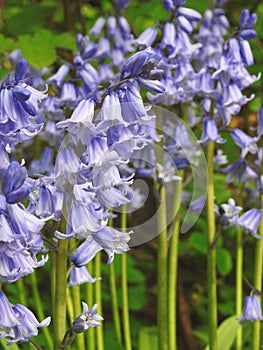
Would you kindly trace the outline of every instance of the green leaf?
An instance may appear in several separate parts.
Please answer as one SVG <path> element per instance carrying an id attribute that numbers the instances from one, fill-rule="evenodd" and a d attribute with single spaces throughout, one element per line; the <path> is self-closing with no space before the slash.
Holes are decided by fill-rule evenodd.
<path id="1" fill-rule="evenodd" d="M 54 46 L 54 47 L 63 49 L 74 50 L 76 49 L 76 36 L 72 33 L 66 32 L 68 33 L 64 33 L 56 35 L 53 40 L 52 42 Z"/>
<path id="2" fill-rule="evenodd" d="M 231 272 L 233 264 L 232 263 L 232 257 L 230 253 L 226 249 L 222 248 L 218 248 L 216 254 L 216 261 L 219 272 L 224 276 Z"/>
<path id="3" fill-rule="evenodd" d="M 158 350 L 158 345 L 157 328 L 155 327 L 144 327 L 140 329 L 139 336 L 139 350 Z"/>
<path id="4" fill-rule="evenodd" d="M 204 343 L 207 343 L 208 341 L 208 336 L 207 329 L 199 329 L 197 330 L 193 330 L 193 332 L 194 336 Z"/>
<path id="5" fill-rule="evenodd" d="M 33 4 L 30 4 L 30 6 L 26 6 L 21 9 L 16 13 L 10 16 L 7 21 L 6 26 L 2 30 L 2 32 L 12 36 L 23 35 L 29 33 L 33 33 L 42 28 L 43 28 L 48 18 L 55 10 L 55 6 L 43 4 L 44 3 L 37 3 Z"/>
<path id="6" fill-rule="evenodd" d="M 14 41 L 12 39 L 4 37 L 1 33 L 0 36 L 0 52 L 8 52 L 13 50 L 14 45 Z"/>
<path id="7" fill-rule="evenodd" d="M 238 329 L 241 326 L 237 320 L 237 316 L 230 316 L 221 323 L 217 330 L 218 344 L 217 350 L 229 350 L 234 342 L 235 340 Z M 210 348 L 208 344 L 205 349 L 205 350 L 209 350 Z"/>
<path id="8" fill-rule="evenodd" d="M 206 254 L 207 250 L 207 238 L 205 235 L 205 234 L 195 232 L 193 233 L 192 233 L 189 239 L 189 244 L 197 250 L 202 253 Z"/>
<path id="9" fill-rule="evenodd" d="M 54 63 L 57 57 L 55 49 L 51 42 L 51 37 L 48 31 L 42 31 L 38 33 L 33 37 L 27 35 L 19 36 L 17 44 L 21 50 L 23 55 L 28 61 L 31 65 L 37 68 L 41 69 L 44 67 L 50 66 L 53 62 Z"/>

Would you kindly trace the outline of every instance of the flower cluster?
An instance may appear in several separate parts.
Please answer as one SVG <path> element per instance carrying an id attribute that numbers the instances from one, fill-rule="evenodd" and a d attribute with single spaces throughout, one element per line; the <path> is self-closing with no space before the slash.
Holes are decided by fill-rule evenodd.
<path id="1" fill-rule="evenodd" d="M 65 62 L 46 79 L 50 94 L 39 86 L 46 86 L 41 77 L 34 80 L 29 74 L 31 69 L 25 59 L 13 55 L 15 70 L 2 83 L 0 89 L 0 223 L 2 234 L 0 238 L 0 281 L 13 284 L 47 262 L 49 249 L 44 243 L 45 239 L 55 251 L 59 247 L 58 240 L 74 239 L 75 244 L 69 253 L 69 286 L 96 282 L 100 277 L 91 277 L 86 265 L 102 250 L 108 255 L 108 265 L 114 260 L 114 255 L 128 252 L 133 230 L 118 230 L 109 223 L 115 216 L 113 210 L 141 200 L 141 196 L 132 187 L 135 175 L 152 176 L 160 188 L 178 180 L 187 185 L 196 176 L 205 179 L 200 159 L 200 147 L 213 143 L 222 145 L 226 142 L 221 133 L 231 126 L 231 116 L 238 113 L 255 95 L 246 96 L 244 90 L 261 78 L 250 74 L 246 67 L 254 63 L 249 41 L 257 35 L 254 29 L 258 16 L 246 10 L 241 12 L 239 27 L 228 36 L 229 24 L 222 6 L 225 1 L 215 1 L 213 8 L 206 11 L 203 17 L 200 13 L 185 6 L 187 0 L 163 0 L 163 5 L 168 14 L 168 20 L 146 29 L 136 38 L 121 11 L 129 5 L 129 1 L 117 0 L 116 15 L 98 19 L 87 35 L 78 34 L 76 38 L 77 49 L 70 62 Z M 246 189 L 254 187 L 250 194 L 251 206 L 240 215 L 242 208 L 231 198 L 219 208 L 215 208 L 223 227 L 238 226 L 250 232 L 255 239 L 263 238 L 257 232 L 263 214 L 256 201 L 262 192 L 262 163 L 263 149 L 259 143 L 263 132 L 263 107 L 258 111 L 258 125 L 252 136 L 238 128 L 231 130 L 230 136 L 235 145 L 240 148 L 240 158 L 226 167 L 227 159 L 219 148 L 213 162 L 226 174 L 227 182 L 243 182 Z M 19 304 L 11 305 L 4 293 L 0 291 L 0 338 L 8 338 L 10 342 L 26 342 L 38 333 L 38 327 L 49 326 L 50 317 L 39 323 L 31 311 Z M 100 325 L 102 318 L 97 312 L 97 303 L 91 309 L 83 302 L 83 312 L 74 321 L 68 332 L 72 335 Z M 176 123 L 172 120 L 162 120 L 153 107 L 156 103 L 183 111 L 184 121 L 194 128 L 199 128 L 201 136 L 198 142 L 193 141 L 189 130 L 184 123 Z M 245 298 L 244 312 L 239 321 L 263 319 L 256 295 Z M 29 159 L 26 148 L 43 142 L 46 146 L 37 159 Z M 206 199 L 202 196 L 189 205 L 190 212 L 201 214 Z M 47 220 L 52 227 L 47 237 L 43 232 Z M 155 148 L 157 144 L 163 151 L 161 163 Z M 178 175 L 181 169 L 185 170 L 183 177 Z M 189 194 L 184 190 L 183 195 L 189 200 Z M 38 253 L 46 254 L 38 261 Z"/>

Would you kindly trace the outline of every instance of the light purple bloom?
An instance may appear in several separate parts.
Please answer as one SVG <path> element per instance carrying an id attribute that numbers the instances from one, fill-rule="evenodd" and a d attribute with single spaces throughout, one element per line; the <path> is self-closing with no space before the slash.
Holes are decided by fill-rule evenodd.
<path id="1" fill-rule="evenodd" d="M 215 119 L 209 118 L 205 118 L 203 126 L 203 129 L 200 141 L 198 142 L 205 144 L 209 143 L 210 142 L 224 143 L 225 141 L 225 140 L 221 138 L 218 132 Z"/>
<path id="2" fill-rule="evenodd" d="M 255 154 L 258 150 L 258 146 L 256 144 L 257 140 L 258 142 L 258 137 L 251 137 L 245 133 L 240 129 L 239 130 L 238 128 L 231 131 L 231 136 L 236 145 L 238 145 L 242 150 L 242 152 L 241 157 L 244 158 L 245 157 L 247 153 Z"/>
<path id="3" fill-rule="evenodd" d="M 258 321 L 258 320 L 262 321 L 263 319 L 262 312 L 259 300 L 257 296 L 254 296 L 253 295 L 245 297 L 243 311 L 242 316 L 239 318 L 238 319 L 241 324 L 242 324 L 248 321 Z"/>
<path id="4" fill-rule="evenodd" d="M 75 319 L 70 329 L 76 333 L 81 333 L 88 329 L 88 328 L 93 327 L 101 326 L 101 324 L 102 323 L 98 322 L 103 320 L 103 317 L 96 313 L 97 311 L 98 305 L 94 304 L 92 308 L 90 310 L 85 302 L 82 302 L 82 314 Z"/>
<path id="5" fill-rule="evenodd" d="M 262 211 L 254 208 L 247 211 L 238 219 L 237 223 L 246 230 L 250 232 L 251 232 L 252 236 L 258 239 L 263 239 L 263 236 L 257 234 L 257 231 L 262 219 Z"/>
<path id="6" fill-rule="evenodd" d="M 100 278 L 93 278 L 89 273 L 86 267 L 87 266 L 76 267 L 74 265 L 70 273 L 70 282 L 69 280 L 68 286 L 72 286 L 79 285 L 87 283 L 93 283 L 102 278 L 98 277 Z"/>
<path id="7" fill-rule="evenodd" d="M 5 316 L 0 320 L 1 331 L 0 332 L 0 338 L 6 338 L 9 340 L 7 345 L 11 345 L 13 343 L 24 343 L 29 341 L 31 336 L 36 336 L 38 333 L 38 327 L 47 327 L 50 323 L 52 317 L 48 317 L 39 323 L 35 316 L 29 309 L 19 303 L 14 305 L 10 304 L 4 293 L 0 291 L 1 315 Z"/>

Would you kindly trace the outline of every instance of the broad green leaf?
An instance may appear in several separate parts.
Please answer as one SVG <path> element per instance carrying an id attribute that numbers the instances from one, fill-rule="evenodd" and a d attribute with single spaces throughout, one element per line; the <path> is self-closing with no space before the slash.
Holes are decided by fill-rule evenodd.
<path id="1" fill-rule="evenodd" d="M 140 329 L 139 334 L 139 350 L 158 350 L 158 345 L 157 328 L 155 327 L 144 327 Z"/>
<path id="2" fill-rule="evenodd" d="M 14 46 L 14 41 L 12 39 L 4 37 L 1 33 L 0 35 L 0 52 L 8 52 L 12 51 L 12 50 Z"/>
<path id="3" fill-rule="evenodd" d="M 218 248 L 216 254 L 216 259 L 217 267 L 219 271 L 222 275 L 227 275 L 232 269 L 233 264 L 232 263 L 232 258 L 230 252 L 223 248 Z"/>
<path id="4" fill-rule="evenodd" d="M 50 66 L 53 62 L 54 63 L 57 57 L 56 55 L 56 51 L 50 40 L 49 36 L 46 37 L 40 34 L 38 34 L 32 38 L 28 35 L 24 36 L 19 36 L 17 44 L 20 49 L 21 49 L 23 57 L 25 57 L 31 65 L 37 68 L 41 69 L 44 67 Z"/>
<path id="5" fill-rule="evenodd" d="M 4 80 L 10 72 L 6 69 L 2 67 L 0 69 L 0 82 Z"/>
<path id="6" fill-rule="evenodd" d="M 43 28 L 48 18 L 55 10 L 55 6 L 48 5 L 40 3 L 35 3 L 20 9 L 17 13 L 9 17 L 5 27 L 3 28 L 2 32 L 12 36 L 23 35 L 23 34 L 32 33 L 36 32 L 39 29 Z"/>
<path id="7" fill-rule="evenodd" d="M 64 49 L 72 50 L 76 50 L 76 36 L 72 33 L 66 32 L 68 33 L 64 33 L 56 35 L 53 40 L 52 43 L 54 46 L 54 47 Z"/>
<path id="8" fill-rule="evenodd" d="M 218 328 L 217 333 L 218 341 L 218 345 L 217 349 L 220 350 L 229 350 L 234 342 L 236 337 L 237 332 L 239 327 L 241 327 L 237 320 L 237 316 L 230 316 L 222 322 Z M 210 350 L 210 348 L 208 344 L 205 349 L 206 350 Z"/>

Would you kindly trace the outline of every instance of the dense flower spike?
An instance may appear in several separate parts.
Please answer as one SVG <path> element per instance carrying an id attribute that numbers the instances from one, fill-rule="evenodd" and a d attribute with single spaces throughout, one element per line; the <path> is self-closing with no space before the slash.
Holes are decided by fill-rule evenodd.
<path id="1" fill-rule="evenodd" d="M 13 283 L 44 265 L 48 258 L 48 248 L 60 251 L 60 240 L 75 239 L 74 247 L 60 258 L 71 261 L 69 276 L 63 276 L 65 287 L 67 278 L 69 287 L 100 280 L 91 276 L 86 265 L 102 250 L 108 255 L 108 264 L 113 262 L 115 254 L 123 254 L 129 250 L 133 231 L 122 232 L 108 223 L 123 206 L 129 211 L 137 210 L 145 204 L 144 195 L 132 187 L 137 177 L 152 177 L 158 190 L 166 187 L 169 201 L 169 185 L 180 179 L 182 186 L 195 187 L 195 177 L 188 173 L 196 171 L 204 179 L 202 166 L 199 161 L 201 147 L 215 142 L 215 152 L 212 156 L 216 171 L 222 171 L 227 183 L 241 184 L 247 193 L 243 214 L 233 198 L 224 199 L 223 204 L 211 206 L 217 215 L 216 223 L 225 231 L 231 226 L 240 227 L 257 239 L 263 238 L 259 229 L 263 211 L 259 207 L 259 199 L 263 192 L 262 158 L 263 152 L 260 139 L 263 133 L 263 107 L 258 110 L 258 124 L 256 128 L 233 128 L 231 120 L 255 95 L 246 96 L 245 91 L 261 77 L 249 73 L 246 67 L 255 64 L 250 43 L 256 36 L 257 15 L 246 10 L 241 11 L 239 26 L 232 32 L 223 7 L 225 0 L 213 0 L 213 6 L 202 15 L 196 10 L 186 7 L 187 0 L 162 0 L 167 17 L 136 36 L 123 12 L 131 0 L 114 0 L 115 8 L 107 18 L 99 17 L 87 34 L 78 34 L 76 38 L 76 51 L 68 56 L 56 72 L 49 68 L 39 71 L 29 66 L 25 58 L 21 58 L 21 51 L 17 50 L 5 57 L 16 67 L 0 85 L 0 283 Z M 0 290 L 0 338 L 7 338 L 8 344 L 27 342 L 38 333 L 38 328 L 49 326 L 50 316 L 40 323 L 26 306 L 10 304 L 4 293 Z M 97 303 L 91 309 L 82 301 L 83 311 L 73 322 L 65 336 L 65 345 L 69 345 L 76 334 L 101 325 L 102 316 L 97 314 Z M 263 320 L 258 297 L 250 296 L 245 298 L 244 310 L 239 322 Z M 164 119 L 155 111 L 154 103 L 159 103 L 174 111 L 202 136 L 197 142 L 184 122 Z M 231 140 L 240 148 L 240 158 L 229 165 L 222 144 L 228 139 L 221 136 L 222 131 L 230 131 Z M 190 194 L 183 189 L 183 202 L 193 214 L 202 212 L 206 196 L 200 195 L 189 203 Z M 42 79 L 46 75 L 50 93 L 48 97 Z M 157 146 L 162 152 L 162 161 L 159 165 Z M 159 195 L 156 189 L 155 202 L 159 209 Z M 32 140 L 38 134 L 40 139 Z M 46 148 L 40 151 L 41 144 Z M 150 105 L 144 103 L 148 98 Z"/>

